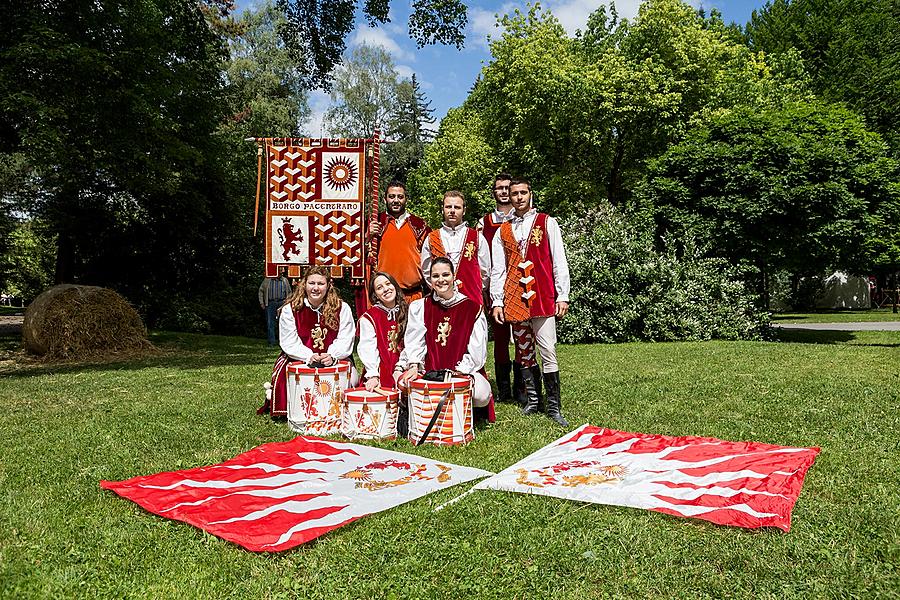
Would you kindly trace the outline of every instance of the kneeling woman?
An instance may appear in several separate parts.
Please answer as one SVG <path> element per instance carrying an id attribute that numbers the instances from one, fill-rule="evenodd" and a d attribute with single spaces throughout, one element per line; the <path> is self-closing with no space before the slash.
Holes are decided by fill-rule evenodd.
<path id="1" fill-rule="evenodd" d="M 282 351 L 273 368 L 272 381 L 272 400 L 266 402 L 259 412 L 271 412 L 273 416 L 287 415 L 287 390 L 286 369 L 289 362 L 302 361 L 310 365 L 332 366 L 339 360 L 347 359 L 352 355 L 355 329 L 350 307 L 340 299 L 333 286 L 329 270 L 324 267 L 314 266 L 309 268 L 281 308 L 279 320 L 280 344 Z M 351 362 L 350 385 L 356 385 L 358 375 Z"/>
<path id="2" fill-rule="evenodd" d="M 478 412 L 492 423 L 494 419 L 491 388 L 484 371 L 487 341 L 487 323 L 482 307 L 456 289 L 453 263 L 445 257 L 435 258 L 432 264 L 429 282 L 433 290 L 433 294 L 410 303 L 405 338 L 405 346 L 398 362 L 406 369 L 398 377 L 398 383 L 405 385 L 426 371 L 448 369 L 471 375 L 473 380 L 472 399 L 474 407 L 486 409 Z"/>
<path id="3" fill-rule="evenodd" d="M 359 341 L 357 347 L 357 352 L 364 367 L 364 376 L 365 386 L 370 392 L 379 386 L 386 389 L 395 387 L 395 368 L 402 369 L 398 367 L 398 360 L 403 347 L 407 318 L 408 306 L 397 282 L 390 274 L 379 272 L 371 278 L 368 288 L 368 294 L 372 307 L 361 315 L 358 324 Z"/>

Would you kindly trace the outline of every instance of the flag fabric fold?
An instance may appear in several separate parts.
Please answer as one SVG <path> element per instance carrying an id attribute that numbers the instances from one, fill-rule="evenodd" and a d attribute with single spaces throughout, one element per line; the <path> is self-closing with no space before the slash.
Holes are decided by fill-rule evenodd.
<path id="1" fill-rule="evenodd" d="M 795 448 L 752 442 L 732 442 L 711 438 L 688 436 L 677 437 L 620 431 L 587 425 L 575 430 L 477 485 L 472 489 L 491 489 L 545 495 L 585 502 L 642 508 L 677 516 L 699 518 L 719 524 L 749 528 L 775 527 L 789 532 L 792 509 L 800 493 L 805 475 L 817 456 L 820 448 Z"/>
<path id="2" fill-rule="evenodd" d="M 265 444 L 217 465 L 137 477 L 119 482 L 101 481 L 100 485 L 160 516 L 188 523 L 252 551 L 284 551 L 367 515 L 386 510 L 438 490 L 491 475 L 488 471 L 439 462 L 412 455 L 355 444 L 342 443 L 313 437 L 300 436 L 291 441 Z"/>

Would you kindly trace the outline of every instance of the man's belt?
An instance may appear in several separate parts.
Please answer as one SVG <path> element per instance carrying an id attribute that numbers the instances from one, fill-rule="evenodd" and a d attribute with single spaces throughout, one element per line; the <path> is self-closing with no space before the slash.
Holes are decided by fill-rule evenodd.
<path id="1" fill-rule="evenodd" d="M 418 293 L 422 291 L 422 284 L 417 285 L 409 288 L 401 288 L 401 292 L 405 295 L 409 295 Z"/>

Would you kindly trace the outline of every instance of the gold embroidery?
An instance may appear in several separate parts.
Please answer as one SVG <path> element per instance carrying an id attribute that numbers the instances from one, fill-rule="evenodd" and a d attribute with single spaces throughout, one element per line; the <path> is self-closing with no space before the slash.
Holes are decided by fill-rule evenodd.
<path id="1" fill-rule="evenodd" d="M 314 350 L 325 350 L 325 342 L 324 344 L 326 330 L 318 324 L 311 330 L 311 336 L 313 341 L 312 345 Z"/>
<path id="2" fill-rule="evenodd" d="M 397 326 L 392 324 L 387 334 L 388 346 L 389 352 L 394 353 L 399 352 L 398 333 Z"/>
<path id="3" fill-rule="evenodd" d="M 471 259 L 475 252 L 475 246 L 474 242 L 470 241 L 465 245 L 464 255 L 466 259 Z"/>
<path id="4" fill-rule="evenodd" d="M 543 232 L 541 228 L 537 226 L 534 226 L 531 232 L 530 240 L 532 244 L 536 246 L 540 244 L 543 236 Z"/>
<path id="5" fill-rule="evenodd" d="M 442 347 L 446 347 L 447 341 L 452 328 L 449 316 L 445 316 L 442 322 L 437 326 L 438 334 L 436 340 Z"/>

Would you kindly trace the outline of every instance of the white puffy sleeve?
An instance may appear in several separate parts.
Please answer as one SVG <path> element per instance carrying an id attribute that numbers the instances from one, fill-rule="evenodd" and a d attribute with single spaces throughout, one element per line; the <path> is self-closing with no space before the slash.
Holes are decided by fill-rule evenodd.
<path id="1" fill-rule="evenodd" d="M 355 335 L 355 325 L 351 310 L 349 306 L 346 302 L 342 302 L 341 304 L 339 329 L 336 338 L 328 347 L 326 352 L 337 360 L 342 360 L 351 356 L 353 351 L 353 346 Z"/>
<path id="2" fill-rule="evenodd" d="M 289 304 L 281 307 L 279 318 L 279 342 L 282 350 L 290 357 L 294 360 L 307 361 L 313 353 L 311 349 L 305 346 L 298 335 L 294 314 L 294 312 Z"/>
<path id="3" fill-rule="evenodd" d="M 556 220 L 552 217 L 547 216 L 546 226 L 553 266 L 553 273 L 555 288 L 557 297 L 556 302 L 569 302 L 570 282 L 570 275 L 566 256 L 560 229 Z"/>
<path id="4" fill-rule="evenodd" d="M 491 245 L 491 251 L 492 265 L 490 279 L 490 292 L 492 303 L 492 307 L 503 306 L 504 296 L 504 286 L 507 274 L 507 267 L 505 253 L 501 239 L 499 229 L 494 235 Z"/>
<path id="5" fill-rule="evenodd" d="M 404 348 L 397 363 L 406 368 L 411 364 L 423 364 L 427 353 L 426 340 L 426 330 L 424 320 L 424 314 L 425 298 L 414 300 L 410 305 L 407 316 L 407 323 L 404 338 Z"/>
<path id="6" fill-rule="evenodd" d="M 467 346 L 467 350 L 456 367 L 456 370 L 469 374 L 473 374 L 478 371 L 485 365 L 487 352 L 486 348 L 487 344 L 487 322 L 484 311 L 480 310 L 477 318 L 473 326 L 473 330 Z"/>
<path id="7" fill-rule="evenodd" d="M 375 328 L 373 322 L 364 314 L 360 319 L 358 324 L 359 328 L 359 338 L 357 346 L 357 353 L 364 367 L 364 372 L 366 377 L 378 377 L 380 372 L 380 356 L 377 345 L 377 340 Z"/>

